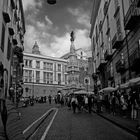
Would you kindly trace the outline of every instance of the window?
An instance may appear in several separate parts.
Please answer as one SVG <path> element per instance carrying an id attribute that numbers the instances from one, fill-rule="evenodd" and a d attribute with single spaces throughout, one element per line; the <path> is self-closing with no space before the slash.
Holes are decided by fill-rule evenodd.
<path id="1" fill-rule="evenodd" d="M 40 61 L 36 61 L 36 68 L 38 68 L 39 70 L 40 66 Z"/>
<path id="2" fill-rule="evenodd" d="M 25 82 L 28 82 L 28 70 L 25 70 L 24 73 L 25 78 Z"/>
<path id="3" fill-rule="evenodd" d="M 24 60 L 25 64 L 25 67 L 28 67 L 28 60 Z"/>
<path id="4" fill-rule="evenodd" d="M 32 70 L 29 70 L 29 82 L 32 82 Z"/>
<path id="5" fill-rule="evenodd" d="M 58 84 L 61 84 L 61 74 L 58 74 Z"/>
<path id="6" fill-rule="evenodd" d="M 64 68 L 64 72 L 67 72 L 67 65 L 65 65 Z"/>
<path id="7" fill-rule="evenodd" d="M 32 60 L 29 60 L 29 67 L 32 68 Z"/>
<path id="8" fill-rule="evenodd" d="M 67 75 L 65 75 L 65 84 L 67 84 Z"/>
<path id="9" fill-rule="evenodd" d="M 107 30 L 109 27 L 109 16 L 107 14 Z"/>
<path id="10" fill-rule="evenodd" d="M 61 64 L 58 64 L 58 72 L 61 72 Z"/>
<path id="11" fill-rule="evenodd" d="M 40 71 L 36 71 L 36 83 L 39 83 L 40 81 Z"/>
<path id="12" fill-rule="evenodd" d="M 5 28 L 4 24 L 2 24 L 2 28 L 1 41 L 1 49 L 4 53 L 4 46 L 5 42 L 4 44 L 5 40 Z"/>
<path id="13" fill-rule="evenodd" d="M 43 67 L 46 71 L 47 67 L 47 63 L 45 61 L 43 64 Z"/>
<path id="14" fill-rule="evenodd" d="M 47 70 L 49 71 L 53 71 L 53 63 L 47 63 Z"/>
<path id="15" fill-rule="evenodd" d="M 11 43 L 9 38 L 8 37 L 8 41 L 7 54 L 7 59 L 9 60 L 11 56 Z"/>
<path id="16" fill-rule="evenodd" d="M 53 84 L 53 73 L 47 72 L 47 83 L 49 84 Z"/>
<path id="17" fill-rule="evenodd" d="M 47 72 L 44 72 L 43 75 L 43 82 L 46 83 L 47 83 Z"/>

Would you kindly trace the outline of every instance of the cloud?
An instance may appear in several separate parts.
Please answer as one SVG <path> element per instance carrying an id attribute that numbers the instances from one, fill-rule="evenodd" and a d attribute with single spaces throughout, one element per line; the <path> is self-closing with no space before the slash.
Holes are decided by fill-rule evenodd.
<path id="1" fill-rule="evenodd" d="M 70 46 L 71 44 L 70 39 L 70 35 L 69 33 L 65 33 L 62 37 L 54 36 L 54 42 L 51 43 L 51 47 L 54 52 L 53 56 L 58 56 L 60 57 L 66 53 L 70 51 Z M 88 30 L 84 29 L 85 30 L 80 29 L 76 29 L 75 32 L 75 36 L 76 36 L 74 44 L 75 44 L 75 49 L 81 48 L 85 50 L 89 50 L 91 46 L 91 42 L 89 37 L 88 37 L 89 35 Z"/>
<path id="2" fill-rule="evenodd" d="M 77 18 L 77 23 L 81 24 L 88 28 L 89 30 L 90 26 L 90 17 L 88 12 L 87 12 L 81 8 L 68 8 L 67 11 L 71 14 Z"/>
<path id="3" fill-rule="evenodd" d="M 87 29 L 76 29 L 75 32 L 75 38 L 76 36 L 75 41 L 76 48 L 83 48 L 84 50 L 88 49 L 89 50 L 91 46 L 91 41 L 89 37 L 89 33 Z"/>
<path id="4" fill-rule="evenodd" d="M 23 7 L 24 11 L 28 10 L 29 8 L 32 9 L 36 8 L 37 7 L 42 7 L 42 2 L 41 1 L 31 0 L 23 0 Z"/>
<path id="5" fill-rule="evenodd" d="M 54 57 L 60 57 L 66 53 L 70 51 L 70 44 L 71 46 L 70 38 L 70 34 L 68 32 L 61 36 L 54 35 L 44 31 L 38 30 L 35 26 L 31 25 L 27 25 L 26 29 L 27 29 L 25 36 L 25 51 L 27 52 L 31 52 L 33 46 L 36 40 L 38 44 L 39 45 L 41 54 Z M 80 29 L 76 29 L 75 32 L 75 36 L 76 36 L 74 44 L 76 49 L 81 48 L 85 49 L 83 50 L 90 49 L 90 40 L 88 36 L 88 30 L 84 29 L 85 30 Z M 41 23 L 40 25 L 42 26 Z"/>

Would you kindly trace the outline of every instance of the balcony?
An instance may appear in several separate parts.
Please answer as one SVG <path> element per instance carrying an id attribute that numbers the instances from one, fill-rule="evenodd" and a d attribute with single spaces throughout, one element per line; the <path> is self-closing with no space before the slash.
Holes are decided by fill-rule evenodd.
<path id="1" fill-rule="evenodd" d="M 23 63 L 23 52 L 21 47 L 17 46 L 16 46 L 13 51 L 16 56 L 18 57 L 19 63 Z"/>
<path id="2" fill-rule="evenodd" d="M 140 7 L 140 0 L 134 0 L 133 4 L 134 3 L 137 7 Z"/>
<path id="3" fill-rule="evenodd" d="M 9 13 L 5 12 L 3 12 L 3 17 L 5 22 L 8 23 L 11 21 L 10 18 L 10 17 Z"/>
<path id="4" fill-rule="evenodd" d="M 12 37 L 14 34 L 14 29 L 11 27 L 7 28 L 9 29 L 9 33 Z"/>
<path id="5" fill-rule="evenodd" d="M 107 77 L 109 81 L 112 81 L 114 78 L 113 73 L 110 71 L 107 72 Z"/>
<path id="6" fill-rule="evenodd" d="M 140 7 L 140 0 L 137 0 L 137 7 Z"/>
<path id="7" fill-rule="evenodd" d="M 130 66 L 131 70 L 137 72 L 137 73 L 140 72 L 140 66 L 139 68 L 140 62 L 140 54 L 138 49 L 136 49 L 130 56 Z"/>
<path id="8" fill-rule="evenodd" d="M 133 30 L 138 23 L 139 23 L 140 15 L 140 8 L 137 8 L 136 3 L 135 5 L 135 0 L 130 6 L 127 13 L 126 14 L 126 15 L 124 19 L 124 24 L 125 30 Z"/>
<path id="9" fill-rule="evenodd" d="M 116 71 L 117 73 L 121 73 L 125 72 L 126 68 L 125 70 L 125 61 L 123 60 L 118 60 L 116 63 Z"/>
<path id="10" fill-rule="evenodd" d="M 119 36 L 116 34 L 118 33 L 116 33 L 113 38 L 112 41 L 112 48 L 114 49 L 118 49 L 122 46 L 123 42 L 123 41 L 120 36 L 120 39 Z"/>
<path id="11" fill-rule="evenodd" d="M 112 58 L 112 53 L 108 50 L 107 49 L 104 55 L 105 60 L 108 61 Z"/>
<path id="12" fill-rule="evenodd" d="M 98 67 L 99 72 L 100 71 L 103 70 L 106 65 L 106 62 L 103 58 L 102 60 L 101 58 L 100 63 Z"/>

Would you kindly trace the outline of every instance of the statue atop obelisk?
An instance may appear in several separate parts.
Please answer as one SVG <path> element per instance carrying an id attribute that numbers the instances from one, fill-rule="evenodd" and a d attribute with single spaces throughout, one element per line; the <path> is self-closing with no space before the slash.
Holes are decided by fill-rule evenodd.
<path id="1" fill-rule="evenodd" d="M 73 42 L 74 42 L 75 38 L 75 35 L 73 30 L 70 35 L 71 37 L 70 41 Z"/>
<path id="2" fill-rule="evenodd" d="M 75 53 L 75 46 L 74 45 L 75 35 L 73 30 L 70 34 L 70 38 L 71 36 L 70 40 L 71 42 L 70 53 L 73 54 Z"/>

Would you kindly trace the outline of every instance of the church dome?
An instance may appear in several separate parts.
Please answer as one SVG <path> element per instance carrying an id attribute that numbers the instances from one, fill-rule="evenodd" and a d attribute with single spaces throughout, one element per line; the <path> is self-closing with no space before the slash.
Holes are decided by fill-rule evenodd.
<path id="1" fill-rule="evenodd" d="M 40 54 L 39 47 L 36 41 L 35 42 L 35 43 L 32 49 L 32 53 L 35 54 Z"/>

